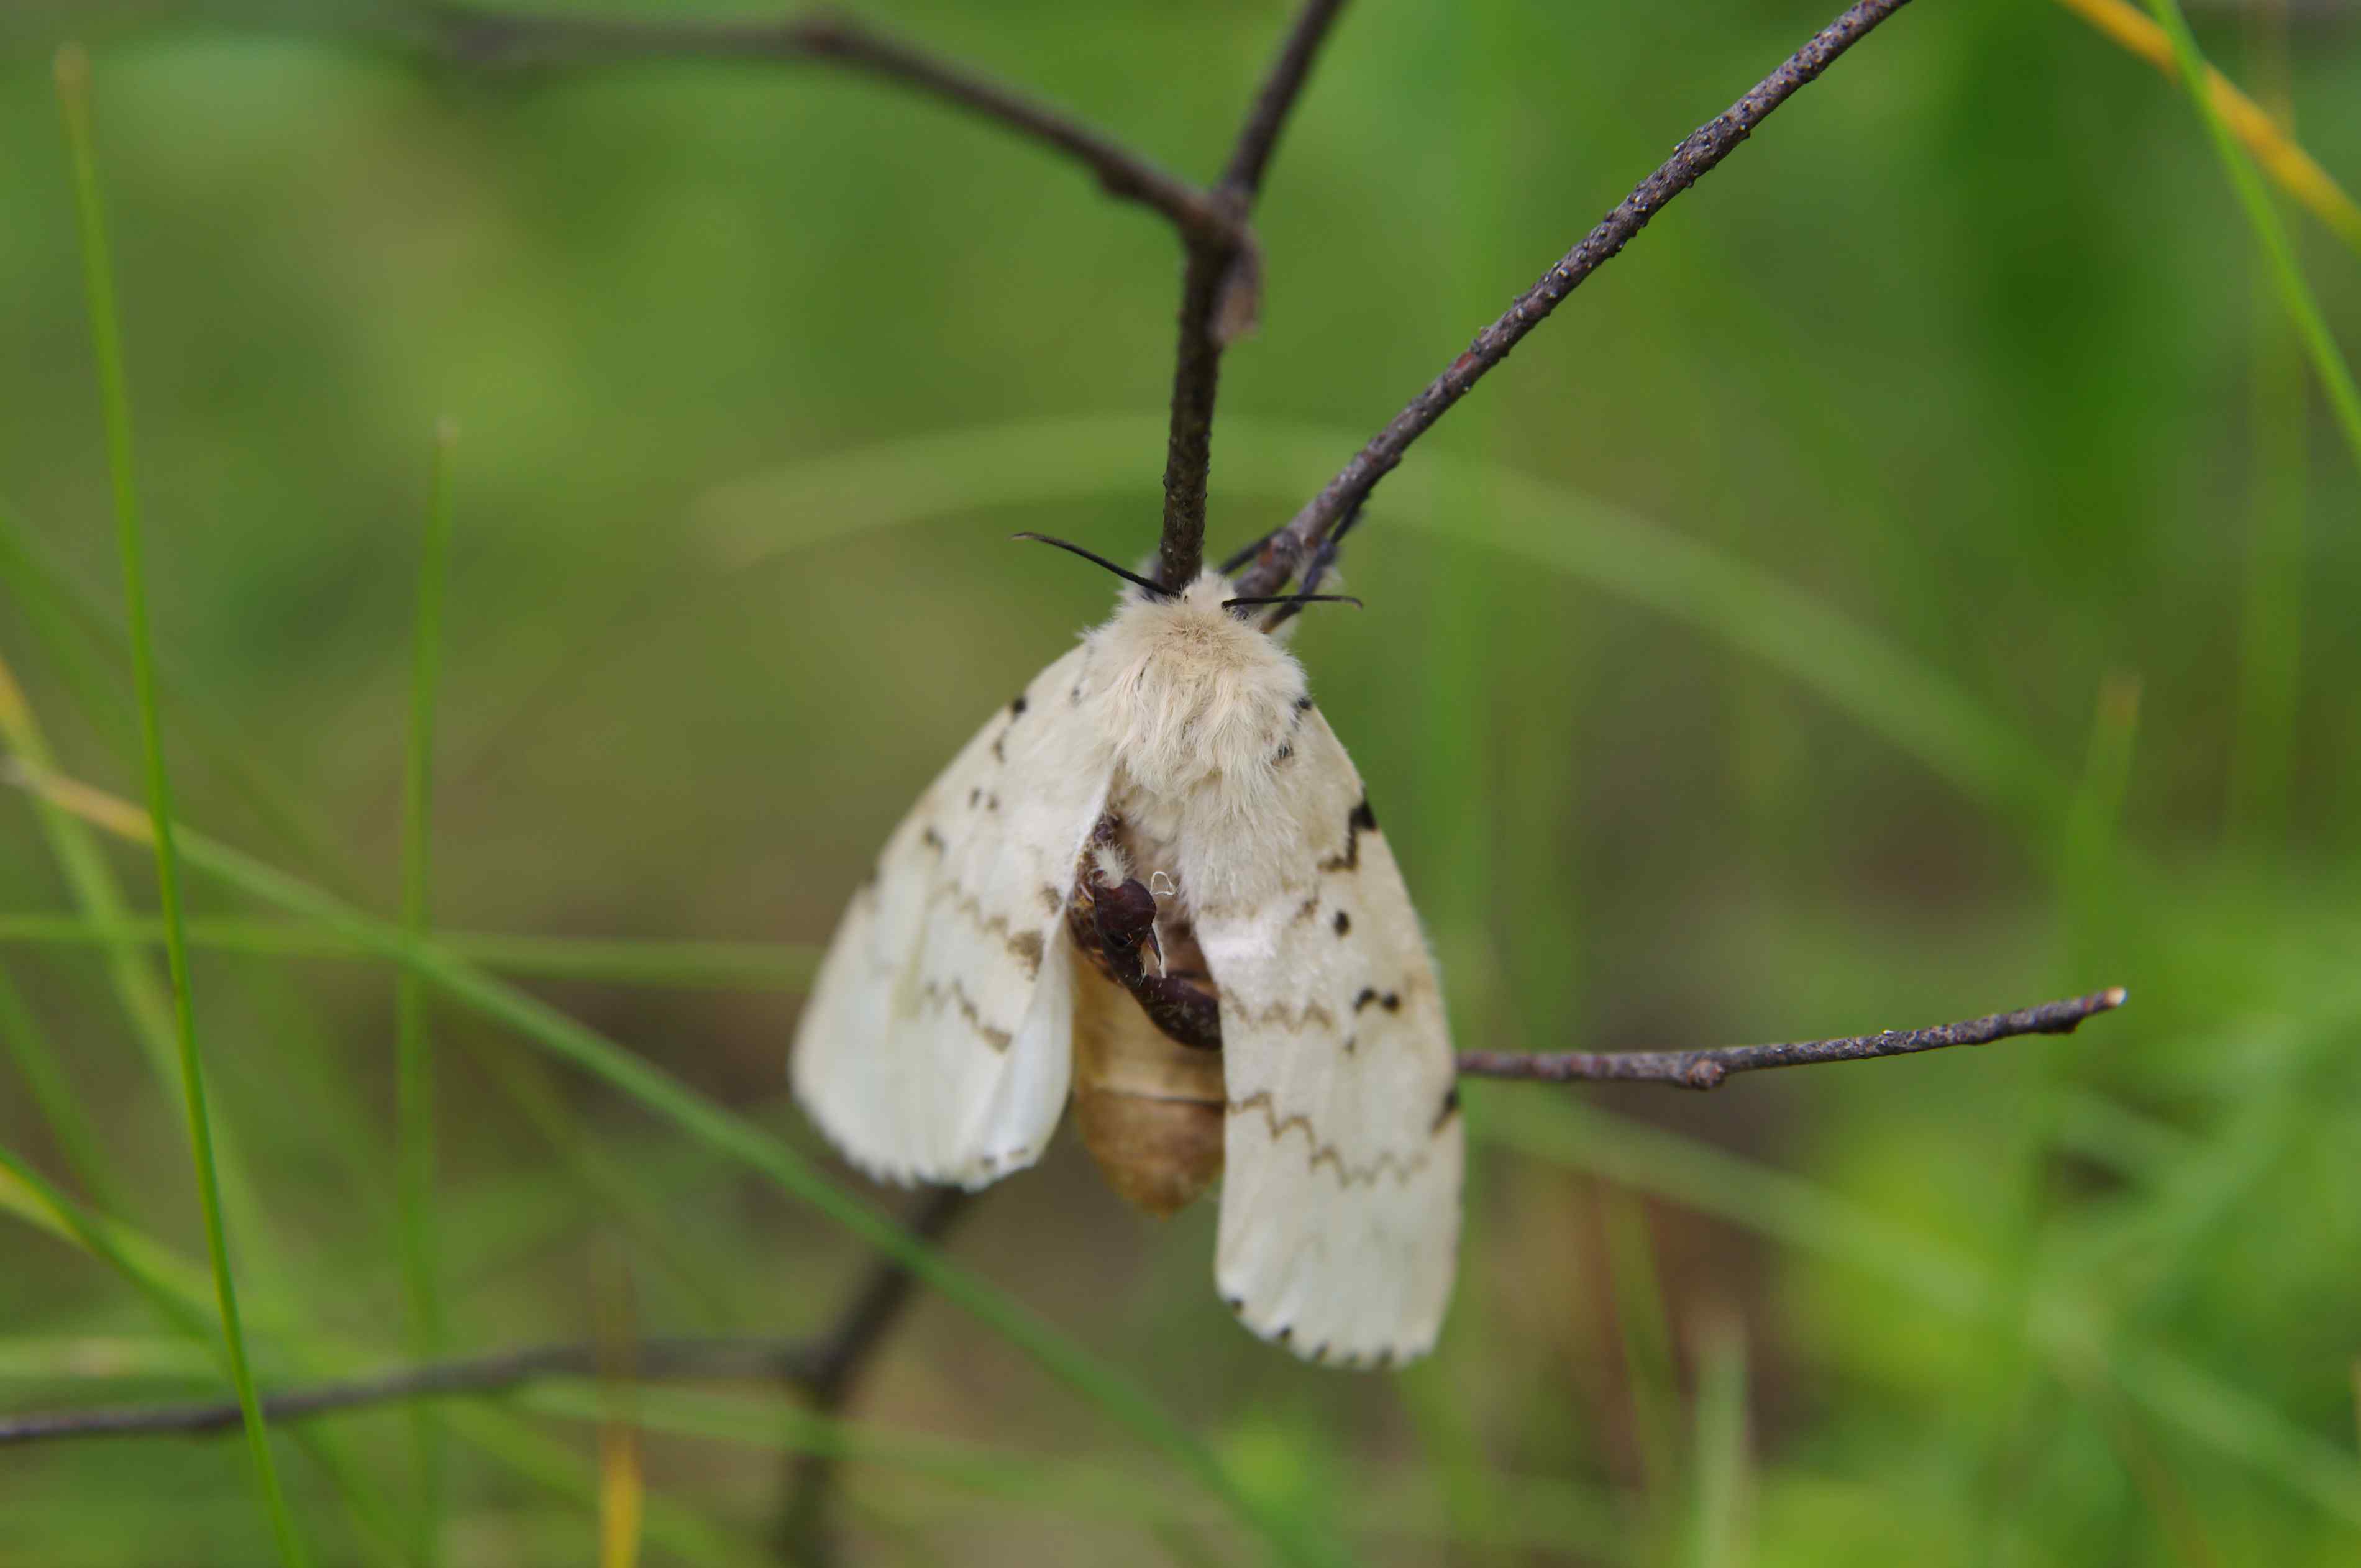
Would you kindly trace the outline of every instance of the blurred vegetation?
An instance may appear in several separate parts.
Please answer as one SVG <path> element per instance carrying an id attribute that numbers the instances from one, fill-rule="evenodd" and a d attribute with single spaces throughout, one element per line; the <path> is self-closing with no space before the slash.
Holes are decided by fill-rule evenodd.
<path id="1" fill-rule="evenodd" d="M 2361 495 L 2202 128 L 2179 89 L 2052 4 L 1927 0 L 1882 29 L 1606 269 L 1381 488 L 1346 562 L 1368 613 L 1313 620 L 1297 645 L 1377 796 L 1444 960 L 1462 1039 L 1510 1048 L 1698 1044 L 1928 1023 L 2121 981 L 2134 1004 L 2070 1038 L 1746 1080 L 1716 1095 L 1481 1086 L 1462 1285 L 1441 1353 L 1391 1379 L 1312 1370 L 1238 1333 L 1210 1290 L 1211 1208 L 1156 1226 L 1124 1212 L 1071 1146 L 994 1194 L 948 1251 L 1042 1319 L 1080 1393 L 941 1299 L 919 1308 L 846 1425 L 759 1388 L 641 1392 L 648 1562 L 763 1561 L 788 1453 L 840 1446 L 858 1561 L 1231 1561 L 1287 1540 L 1384 1563 L 2352 1563 L 2361 1540 Z M 412 621 L 437 420 L 457 422 L 435 767 L 432 923 L 628 1053 L 602 1085 L 533 1054 L 576 1036 L 508 991 L 504 1023 L 434 980 L 435 1263 L 449 1346 L 588 1338 L 623 1306 L 651 1332 L 794 1332 L 827 1319 L 866 1249 L 793 1191 L 824 1153 L 783 1095 L 799 967 L 894 820 L 980 718 L 1106 608 L 1099 576 L 1005 537 L 1032 526 L 1130 556 L 1153 543 L 1178 250 L 1163 225 L 1030 148 L 933 104 L 829 71 L 676 64 L 490 79 L 427 65 L 384 42 L 383 9 L 33 3 L 1 20 L 0 650 L 62 772 L 138 799 L 139 766 L 70 184 L 49 60 L 69 31 L 93 48 L 176 794 L 188 823 L 390 920 L 399 905 Z M 1329 49 L 1268 186 L 1264 327 L 1227 362 L 1213 488 L 1217 548 L 1278 521 L 1668 148 L 1828 19 L 1831 0 L 1611 8 L 1363 0 Z M 17 1409 L 220 1395 L 214 1361 L 87 1249 L 113 1251 L 200 1332 L 212 1316 L 157 959 L 89 940 L 110 899 L 151 910 L 151 862 L 0 799 L 0 1404 Z M 382 940 L 193 872 L 196 997 L 238 1270 L 265 1385 L 398 1361 L 411 1342 L 396 1181 L 395 991 Z M 1213 170 L 1288 6 L 876 0 L 862 14 L 1066 104 L 1184 172 Z M 0 1468 L 0 1560 L 49 1564 L 262 1562 L 269 1531 L 236 1439 L 24 1448 Z M 445 1562 L 576 1563 L 598 1541 L 601 1400 L 562 1386 L 442 1411 Z M 2361 177 L 2361 14 L 2202 6 L 2199 41 L 2347 184 Z M 320 1561 L 388 1562 L 418 1494 L 411 1416 L 391 1409 L 277 1436 L 296 1518 Z M 1252 1498 L 1242 1514 L 1126 1432 L 1115 1380 L 1138 1387 Z M 2290 212 L 2331 327 L 2361 344 L 2361 262 Z M 724 1126 L 629 1089 L 632 1055 L 746 1118 Z M 624 938 L 587 952 L 490 938 Z"/>

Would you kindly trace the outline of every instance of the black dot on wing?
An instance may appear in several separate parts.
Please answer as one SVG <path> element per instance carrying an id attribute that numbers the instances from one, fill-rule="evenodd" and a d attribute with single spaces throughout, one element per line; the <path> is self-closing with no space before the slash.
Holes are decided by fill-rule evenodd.
<path id="1" fill-rule="evenodd" d="M 1366 794 L 1351 814 L 1349 824 L 1355 829 L 1374 831 L 1378 829 L 1378 824 Z"/>
<path id="2" fill-rule="evenodd" d="M 1400 1004 L 1400 998 L 1398 992 L 1389 991 L 1379 1000 L 1379 1003 L 1384 1010 L 1390 1013 L 1399 1011 Z"/>
<path id="3" fill-rule="evenodd" d="M 1353 1004 L 1354 1011 L 1357 1013 L 1367 1005 L 1378 1000 L 1378 994 L 1373 987 L 1365 987 L 1356 996 Z"/>
<path id="4" fill-rule="evenodd" d="M 1314 707 L 1313 699 L 1307 694 L 1299 696 L 1295 700 L 1294 707 L 1300 712 L 1308 712 Z"/>
<path id="5" fill-rule="evenodd" d="M 1347 913 L 1340 908 L 1335 914 L 1333 923 L 1335 933 L 1340 938 L 1348 935 L 1351 928 L 1351 921 Z"/>
<path id="6" fill-rule="evenodd" d="M 1009 703 L 1009 710 L 1012 718 L 1020 717 L 1026 712 L 1028 706 L 1028 698 L 1021 692 Z"/>
<path id="7" fill-rule="evenodd" d="M 1284 1344 L 1290 1341 L 1293 1333 L 1292 1324 L 1281 1326 L 1272 1336 L 1274 1343 Z"/>

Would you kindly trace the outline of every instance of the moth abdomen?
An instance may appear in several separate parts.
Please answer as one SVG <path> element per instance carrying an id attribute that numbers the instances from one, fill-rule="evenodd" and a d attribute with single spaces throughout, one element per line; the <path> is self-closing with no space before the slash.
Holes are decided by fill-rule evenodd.
<path id="1" fill-rule="evenodd" d="M 1169 937 L 1159 934 L 1157 894 L 1129 872 L 1133 861 L 1122 818 L 1110 812 L 1097 825 L 1078 861 L 1066 934 L 1088 961 L 1075 967 L 1074 1105 L 1078 1133 L 1112 1187 L 1130 1203 L 1161 1217 L 1198 1197 L 1220 1172 L 1223 1160 L 1226 1093 L 1222 1076 L 1217 997 L 1173 971 L 1177 960 L 1202 974 L 1202 955 L 1186 923 L 1176 923 Z M 1145 954 L 1158 959 L 1157 973 L 1148 972 Z"/>

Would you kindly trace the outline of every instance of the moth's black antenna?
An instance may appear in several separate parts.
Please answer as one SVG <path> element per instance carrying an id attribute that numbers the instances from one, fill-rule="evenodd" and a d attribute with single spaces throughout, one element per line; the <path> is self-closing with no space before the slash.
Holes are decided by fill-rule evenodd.
<path id="1" fill-rule="evenodd" d="M 1264 546 L 1284 531 L 1283 524 L 1245 545 L 1220 564 L 1218 570 L 1224 577 L 1234 576 L 1258 554 Z"/>
<path id="2" fill-rule="evenodd" d="M 1365 608 L 1362 601 L 1356 597 L 1344 595 L 1290 594 L 1287 595 L 1233 598 L 1222 601 L 1224 609 L 1245 606 L 1277 605 L 1297 606 L 1316 602 L 1329 602 L 1349 604 L 1356 608 Z"/>
<path id="3" fill-rule="evenodd" d="M 1280 599 L 1281 606 L 1264 626 L 1265 632 L 1273 632 L 1299 612 L 1302 603 L 1313 601 L 1320 597 L 1313 592 L 1335 563 L 1339 547 L 1334 532 L 1321 543 L 1305 566 L 1298 591 Z M 1360 514 L 1357 506 L 1343 525 L 1346 528 Z"/>
<path id="4" fill-rule="evenodd" d="M 1016 540 L 1043 543 L 1082 557 L 1115 574 L 1159 599 L 1169 599 L 1178 597 L 1176 592 L 1151 579 L 1134 573 L 1083 547 L 1067 541 L 1032 532 L 1020 532 L 1011 536 Z"/>
<path id="5" fill-rule="evenodd" d="M 1270 618 L 1262 630 L 1273 631 L 1300 610 L 1300 604 L 1317 601 L 1314 589 L 1336 559 L 1341 540 L 1360 521 L 1366 501 L 1366 498 L 1356 501 L 1304 563 L 1297 593 L 1259 601 L 1290 606 Z M 1246 544 L 1223 562 L 1219 569 L 1224 576 L 1233 576 L 1258 554 L 1263 547 L 1286 531 L 1287 525 L 1282 525 Z"/>

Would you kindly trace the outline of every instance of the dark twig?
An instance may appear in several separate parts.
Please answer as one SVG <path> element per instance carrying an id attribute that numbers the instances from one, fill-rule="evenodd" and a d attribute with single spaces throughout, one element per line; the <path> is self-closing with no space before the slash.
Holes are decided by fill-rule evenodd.
<path id="1" fill-rule="evenodd" d="M 815 1349 L 797 1380 L 809 1389 L 814 1409 L 824 1414 L 836 1414 L 851 1400 L 862 1373 L 909 1303 L 915 1282 L 908 1271 L 897 1263 L 883 1258 L 874 1263 L 827 1335 Z M 780 1520 L 780 1542 L 788 1560 L 807 1566 L 835 1560 L 831 1506 L 836 1463 L 835 1456 L 816 1452 L 791 1456 Z M 904 1222 L 909 1231 L 930 1243 L 940 1239 L 973 1201 L 974 1194 L 954 1187 L 928 1190 Z"/>
<path id="2" fill-rule="evenodd" d="M 1250 251 L 1253 240 L 1230 206 L 1069 115 L 1016 90 L 840 16 L 821 11 L 773 21 L 677 22 L 500 11 L 460 5 L 435 5 L 420 10 L 415 31 L 428 49 L 460 64 L 487 69 L 576 66 L 666 59 L 727 59 L 774 62 L 823 61 L 862 71 L 961 106 L 1062 152 L 1089 168 L 1108 193 L 1148 206 L 1170 219 L 1191 245 L 1215 245 Z"/>
<path id="3" fill-rule="evenodd" d="M 637 1341 L 629 1358 L 638 1381 L 779 1381 L 809 1391 L 817 1408 L 840 1409 L 857 1376 L 899 1316 L 910 1290 L 910 1277 L 899 1264 L 880 1259 L 827 1332 L 817 1339 L 667 1337 Z M 494 1394 L 546 1377 L 598 1377 L 613 1360 L 613 1347 L 594 1341 L 533 1347 L 437 1363 L 265 1396 L 260 1404 L 269 1422 L 295 1420 L 389 1403 L 431 1398 Z M 243 1419 L 235 1400 L 204 1403 L 0 1416 L 0 1446 L 77 1438 L 148 1435 L 206 1436 L 240 1431 Z M 939 1237 L 972 1195 L 947 1189 L 928 1194 L 906 1223 L 913 1233 L 930 1240 Z"/>
<path id="4" fill-rule="evenodd" d="M 1731 1074 L 1760 1069 L 1903 1055 L 1961 1046 L 1975 1046 L 2030 1034 L 2069 1034 L 2085 1019 L 2124 1005 L 2126 991 L 2119 986 L 2087 995 L 1943 1025 L 1806 1042 L 1756 1045 L 1683 1051 L 1532 1054 L 1463 1051 L 1457 1058 L 1460 1076 L 1559 1082 L 1612 1080 L 1656 1082 L 1701 1091 L 1714 1089 Z"/>
<path id="5" fill-rule="evenodd" d="M 376 1405 L 439 1397 L 493 1394 L 544 1378 L 599 1376 L 602 1347 L 596 1341 L 528 1348 L 412 1367 L 267 1396 L 260 1401 L 267 1420 L 273 1423 L 318 1417 Z M 637 1377 L 642 1381 L 735 1380 L 785 1381 L 801 1387 L 814 1387 L 821 1347 L 813 1341 L 748 1338 L 681 1338 L 641 1341 L 632 1350 Z M 237 1431 L 242 1423 L 236 1402 L 217 1402 L 0 1416 L 0 1446 L 73 1438 L 148 1435 L 208 1436 Z"/>
<path id="6" fill-rule="evenodd" d="M 1261 262 L 1247 228 L 1247 218 L 1289 114 L 1300 96 L 1315 57 L 1345 0 L 1306 0 L 1256 97 L 1213 194 L 1245 238 L 1190 233 L 1182 286 L 1164 484 L 1165 497 L 1157 576 L 1169 587 L 1180 588 L 1194 578 L 1202 566 L 1212 430 L 1221 355 L 1227 345 L 1251 330 L 1258 306 Z"/>
<path id="7" fill-rule="evenodd" d="M 1864 0 L 1845 11 L 1729 109 L 1685 138 L 1668 159 L 1489 326 L 1338 473 L 1322 491 L 1266 543 L 1257 562 L 1237 585 L 1241 594 L 1271 594 L 1286 582 L 1299 562 L 1400 463 L 1410 446 L 1595 270 L 1620 251 L 1662 208 L 1716 166 L 1784 102 L 1908 0 Z"/>
<path id="8" fill-rule="evenodd" d="M 1312 63 L 1345 0 L 1307 0 L 1269 70 L 1235 145 L 1220 186 L 1251 197 L 1257 192 L 1283 126 L 1304 86 Z"/>

